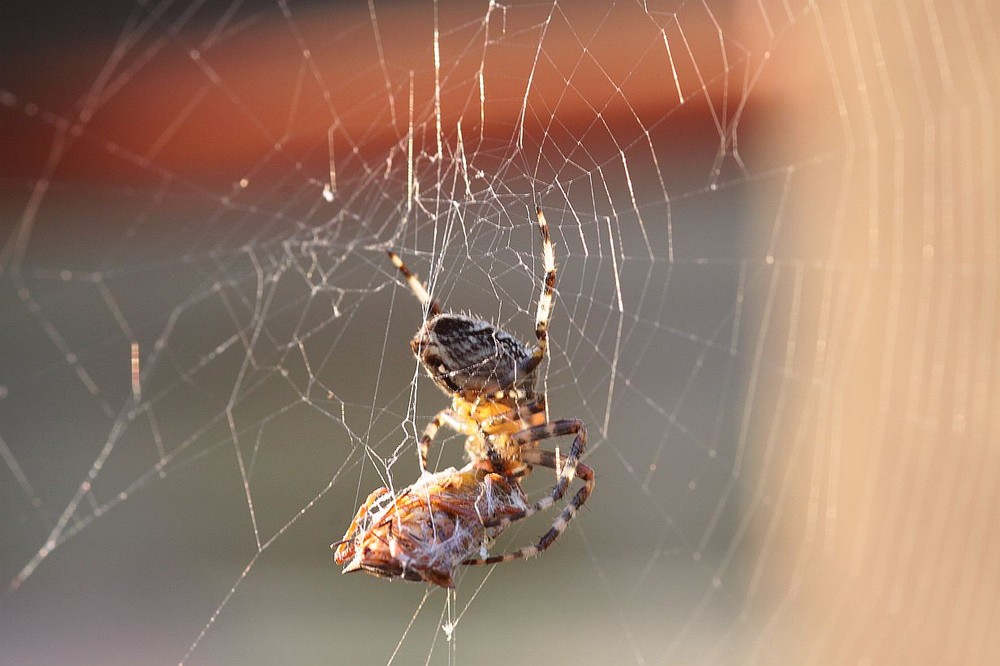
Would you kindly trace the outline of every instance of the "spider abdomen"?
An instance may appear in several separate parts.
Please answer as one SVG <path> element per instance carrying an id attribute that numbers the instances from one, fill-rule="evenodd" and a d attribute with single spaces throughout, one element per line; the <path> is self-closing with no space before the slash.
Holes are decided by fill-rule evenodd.
<path id="1" fill-rule="evenodd" d="M 436 383 L 448 394 L 473 392 L 478 393 L 490 393 L 517 388 L 529 388 L 533 378 L 530 373 L 521 375 L 523 369 L 532 352 L 521 342 L 505 331 L 484 320 L 460 314 L 445 313 L 434 316 L 423 325 L 411 341 L 411 348 Z"/>

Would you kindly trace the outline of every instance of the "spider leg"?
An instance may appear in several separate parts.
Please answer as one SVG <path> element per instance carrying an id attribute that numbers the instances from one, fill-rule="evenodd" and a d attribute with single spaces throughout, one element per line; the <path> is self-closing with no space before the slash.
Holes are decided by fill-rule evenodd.
<path id="1" fill-rule="evenodd" d="M 536 206 L 539 229 L 542 237 L 543 259 L 545 274 L 542 293 L 537 304 L 535 333 L 537 339 L 537 343 L 530 357 L 525 360 L 520 370 L 523 375 L 529 374 L 537 368 L 544 358 L 547 352 L 548 340 L 548 326 L 554 304 L 556 277 L 555 256 L 547 222 L 540 206 Z"/>
<path id="2" fill-rule="evenodd" d="M 531 464 L 537 464 L 557 470 L 558 479 L 549 496 L 541 499 L 532 507 L 527 508 L 524 516 L 515 516 L 512 520 L 518 520 L 539 511 L 548 509 L 561 499 L 576 475 L 579 461 L 587 445 L 587 429 L 580 419 L 563 419 L 525 429 L 511 437 L 512 443 L 529 448 L 522 452 L 522 460 Z M 576 434 L 568 455 L 559 462 L 552 453 L 552 465 L 547 462 L 532 463 L 529 459 L 535 455 L 539 441 L 571 434 Z"/>
<path id="3" fill-rule="evenodd" d="M 527 429 L 514 436 L 515 440 L 523 446 L 533 446 L 522 453 L 522 461 L 528 464 L 542 466 L 558 470 L 559 479 L 551 494 L 525 510 L 497 521 L 485 523 L 487 527 L 496 527 L 502 529 L 511 523 L 550 507 L 564 495 L 573 478 L 580 478 L 584 483 L 553 523 L 549 530 L 533 545 L 495 556 L 467 559 L 462 564 L 471 565 L 491 564 L 532 557 L 547 549 L 565 530 L 569 522 L 588 499 L 595 485 L 595 476 L 592 468 L 578 461 L 586 445 L 586 429 L 582 421 L 575 419 L 567 419 Z M 539 440 L 573 433 L 577 434 L 568 457 L 561 461 L 554 452 L 534 448 Z"/>
<path id="4" fill-rule="evenodd" d="M 420 465 L 421 473 L 427 472 L 427 462 L 430 445 L 436 436 L 439 429 L 443 425 L 447 425 L 452 429 L 461 434 L 469 434 L 461 422 L 450 408 L 445 408 L 436 414 L 426 426 L 418 445 L 418 454 Z"/>
<path id="5" fill-rule="evenodd" d="M 392 262 L 405 278 L 411 290 L 421 303 L 428 308 L 429 316 L 434 316 L 441 314 L 442 310 L 437 301 L 431 297 L 425 286 L 415 274 L 411 272 L 398 255 L 391 251 L 386 251 Z"/>

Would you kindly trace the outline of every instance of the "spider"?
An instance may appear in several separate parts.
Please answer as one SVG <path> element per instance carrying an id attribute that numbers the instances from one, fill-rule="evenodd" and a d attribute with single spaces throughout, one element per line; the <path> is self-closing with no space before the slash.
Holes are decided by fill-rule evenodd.
<path id="1" fill-rule="evenodd" d="M 444 311 L 423 284 L 394 252 L 387 253 L 429 315 L 410 342 L 411 349 L 437 386 L 453 399 L 451 406 L 440 411 L 427 425 L 417 447 L 421 473 L 427 477 L 428 449 L 443 424 L 466 436 L 466 450 L 473 468 L 496 477 L 521 495 L 520 480 L 537 465 L 556 470 L 557 480 L 550 493 L 532 504 L 478 513 L 482 528 L 488 532 L 478 539 L 481 544 L 513 523 L 551 507 L 562 498 L 575 477 L 584 483 L 536 544 L 498 555 L 467 557 L 460 564 L 484 565 L 532 557 L 545 550 L 559 537 L 591 493 L 595 484 L 594 470 L 580 461 L 587 442 L 586 426 L 578 418 L 547 422 L 545 397 L 536 391 L 537 371 L 547 352 L 548 328 L 555 295 L 556 270 L 553 247 L 542 208 L 535 207 L 542 240 L 545 278 L 537 306 L 535 332 L 537 343 L 530 348 L 491 322 L 466 315 Z M 372 495 L 360 511 L 346 537 L 355 547 L 373 536 L 371 523 L 363 518 L 373 503 L 381 498 Z M 574 434 L 568 456 L 538 448 L 541 440 Z M 424 486 L 424 501 L 441 504 L 438 486 Z M 419 518 L 401 505 L 395 511 L 397 519 L 420 523 Z M 475 553 L 475 538 L 469 542 L 465 556 Z M 384 568 L 379 575 L 408 575 Z M 383 543 L 398 551 L 398 541 Z M 421 567 L 416 558 L 409 557 L 411 566 Z M 420 482 L 403 492 L 413 492 Z M 424 514 L 432 519 L 433 510 Z"/>

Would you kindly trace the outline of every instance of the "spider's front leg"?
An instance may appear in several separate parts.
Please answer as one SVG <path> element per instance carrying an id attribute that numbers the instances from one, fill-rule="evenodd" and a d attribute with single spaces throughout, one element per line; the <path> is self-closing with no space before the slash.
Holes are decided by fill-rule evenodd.
<path id="1" fill-rule="evenodd" d="M 546 219 L 541 208 L 536 205 L 536 212 L 539 230 L 542 238 L 543 254 L 543 264 L 545 271 L 545 277 L 543 282 L 542 291 L 537 304 L 535 333 L 537 342 L 529 357 L 524 360 L 519 370 L 521 375 L 529 375 L 534 372 L 544 359 L 546 355 L 548 346 L 548 328 L 555 301 L 556 269 L 554 248 Z"/>
<path id="2" fill-rule="evenodd" d="M 550 507 L 561 498 L 574 478 L 580 478 L 584 483 L 560 514 L 546 533 L 535 545 L 499 555 L 465 560 L 462 564 L 471 565 L 492 564 L 522 558 L 530 558 L 547 549 L 565 530 L 569 522 L 588 499 L 595 485 L 594 469 L 579 461 L 587 443 L 586 426 L 578 419 L 565 419 L 523 430 L 512 437 L 514 441 L 524 447 L 532 447 L 522 452 L 522 461 L 530 465 L 537 465 L 555 469 L 558 474 L 558 480 L 551 493 L 526 509 L 498 520 L 486 522 L 486 527 L 503 529 L 510 524 Z M 537 444 L 540 440 L 576 433 L 570 452 L 566 459 L 559 459 L 554 452 L 538 449 Z"/>

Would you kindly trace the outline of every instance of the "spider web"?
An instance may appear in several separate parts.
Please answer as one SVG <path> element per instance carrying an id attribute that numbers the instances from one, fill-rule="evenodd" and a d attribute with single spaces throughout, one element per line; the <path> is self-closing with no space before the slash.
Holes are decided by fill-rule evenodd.
<path id="1" fill-rule="evenodd" d="M 987 663 L 1000 658 L 1000 539 L 1000 447 L 997 152 L 998 20 L 989 2 L 722 2 L 230 3 L 209 1 L 40 10 L 8 7 L 0 98 L 4 143 L 0 261 L 0 494 L 2 650 L 10 662 L 328 663 L 569 661 L 593 663 Z M 529 341 L 543 270 L 532 210 L 539 204 L 551 225 L 559 276 L 543 382 L 551 418 L 582 418 L 599 484 L 589 503 L 554 547 L 533 561 L 462 570 L 455 592 L 338 574 L 329 551 L 371 489 L 406 487 L 418 476 L 415 443 L 428 419 L 448 402 L 421 373 L 406 344 L 424 314 L 384 255 L 395 249 L 449 310 L 475 312 Z M 549 511 L 509 530 L 496 549 L 531 544 L 556 515 Z M 441 433 L 430 455 L 436 469 L 462 463 L 462 438 Z M 537 498 L 552 484 L 551 474 L 537 469 L 526 489 Z"/>

